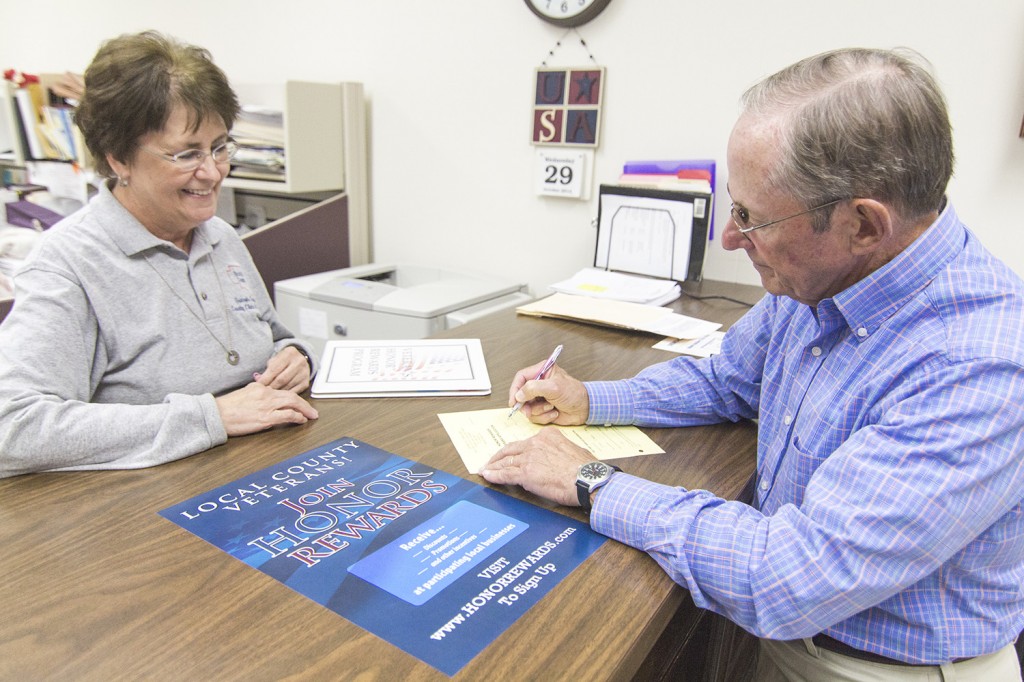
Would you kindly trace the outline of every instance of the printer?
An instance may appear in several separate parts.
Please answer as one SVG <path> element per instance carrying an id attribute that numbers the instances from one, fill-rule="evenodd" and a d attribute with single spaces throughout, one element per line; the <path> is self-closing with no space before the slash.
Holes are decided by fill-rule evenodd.
<path id="1" fill-rule="evenodd" d="M 460 273 L 422 266 L 369 264 L 282 280 L 274 283 L 275 304 L 281 321 L 295 334 L 315 347 L 318 354 L 322 354 L 326 341 L 345 339 L 419 339 L 502 309 L 518 306 L 533 299 L 527 292 L 527 286 L 484 276 Z"/>

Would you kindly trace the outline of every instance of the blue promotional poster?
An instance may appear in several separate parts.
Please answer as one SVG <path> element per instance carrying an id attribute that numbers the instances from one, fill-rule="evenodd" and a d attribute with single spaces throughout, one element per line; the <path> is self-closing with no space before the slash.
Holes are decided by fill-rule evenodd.
<path id="1" fill-rule="evenodd" d="M 455 674 L 605 542 L 585 524 L 350 438 L 342 438 L 160 511 L 161 516 L 448 675 Z"/>

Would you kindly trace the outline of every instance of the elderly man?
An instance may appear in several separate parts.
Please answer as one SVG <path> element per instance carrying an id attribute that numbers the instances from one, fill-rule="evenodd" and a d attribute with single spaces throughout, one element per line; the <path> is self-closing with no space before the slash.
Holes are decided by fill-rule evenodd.
<path id="1" fill-rule="evenodd" d="M 847 49 L 807 58 L 749 89 L 728 144 L 730 216 L 722 238 L 726 249 L 745 249 L 769 294 L 727 333 L 721 354 L 705 361 L 682 357 L 648 368 L 630 380 L 582 383 L 556 367 L 548 377 L 533 381 L 538 365 L 517 372 L 509 394 L 536 423 L 680 426 L 759 418 L 757 482 L 754 506 L 722 500 L 709 492 L 657 485 L 610 468 L 551 429 L 498 451 L 481 473 L 491 483 L 514 484 L 560 503 L 588 508 L 593 529 L 648 553 L 704 607 L 719 612 L 762 639 L 758 679 L 909 679 L 1020 680 L 1013 642 L 1024 620 L 1024 282 L 982 247 L 944 196 L 953 165 L 951 131 L 943 96 L 927 71 L 907 56 L 888 51 Z"/>

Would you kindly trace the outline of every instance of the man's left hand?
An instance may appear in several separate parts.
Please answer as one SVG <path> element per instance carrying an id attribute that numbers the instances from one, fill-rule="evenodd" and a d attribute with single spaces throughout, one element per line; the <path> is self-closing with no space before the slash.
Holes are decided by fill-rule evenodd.
<path id="1" fill-rule="evenodd" d="M 575 482 L 580 465 L 596 460 L 592 454 L 569 440 L 555 427 L 543 429 L 537 434 L 526 440 L 509 443 L 499 450 L 484 466 L 479 473 L 488 482 L 498 484 L 517 484 L 530 492 L 566 506 L 579 506 Z"/>

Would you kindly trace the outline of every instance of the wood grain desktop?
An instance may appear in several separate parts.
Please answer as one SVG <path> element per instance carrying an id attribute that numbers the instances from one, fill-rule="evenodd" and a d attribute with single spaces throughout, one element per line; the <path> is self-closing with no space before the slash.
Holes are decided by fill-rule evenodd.
<path id="1" fill-rule="evenodd" d="M 485 485 L 481 478 L 468 474 L 439 420 L 437 413 L 504 407 L 513 372 L 546 357 L 557 344 L 565 345 L 559 364 L 581 380 L 622 378 L 673 354 L 652 349 L 657 337 L 566 321 L 520 317 L 507 310 L 446 332 L 440 336 L 481 338 L 494 389 L 489 397 L 317 400 L 318 421 L 229 440 L 227 444 L 183 460 L 144 470 L 31 474 L 0 481 L 0 612 L 4 620 L 0 637 L 0 679 L 60 679 L 257 680 L 298 679 L 423 680 L 446 679 L 438 671 L 160 517 L 157 511 L 342 436 L 349 436 Z M 463 669 L 456 679 L 625 679 L 656 676 L 674 654 L 656 645 L 669 626 L 698 629 L 700 615 L 686 594 L 647 555 L 611 540 Z M 728 499 L 737 497 L 754 468 L 757 426 L 745 422 L 677 429 L 644 429 L 667 453 L 618 461 L 626 471 L 663 483 L 710 490 Z M 748 308 L 721 300 L 698 301 L 685 297 L 673 305 L 677 312 L 731 324 Z M 708 282 L 683 286 L 696 295 L 722 294 L 755 303 L 763 292 L 759 288 Z M 512 487 L 503 492 L 581 519 L 580 510 L 555 506 Z"/>

